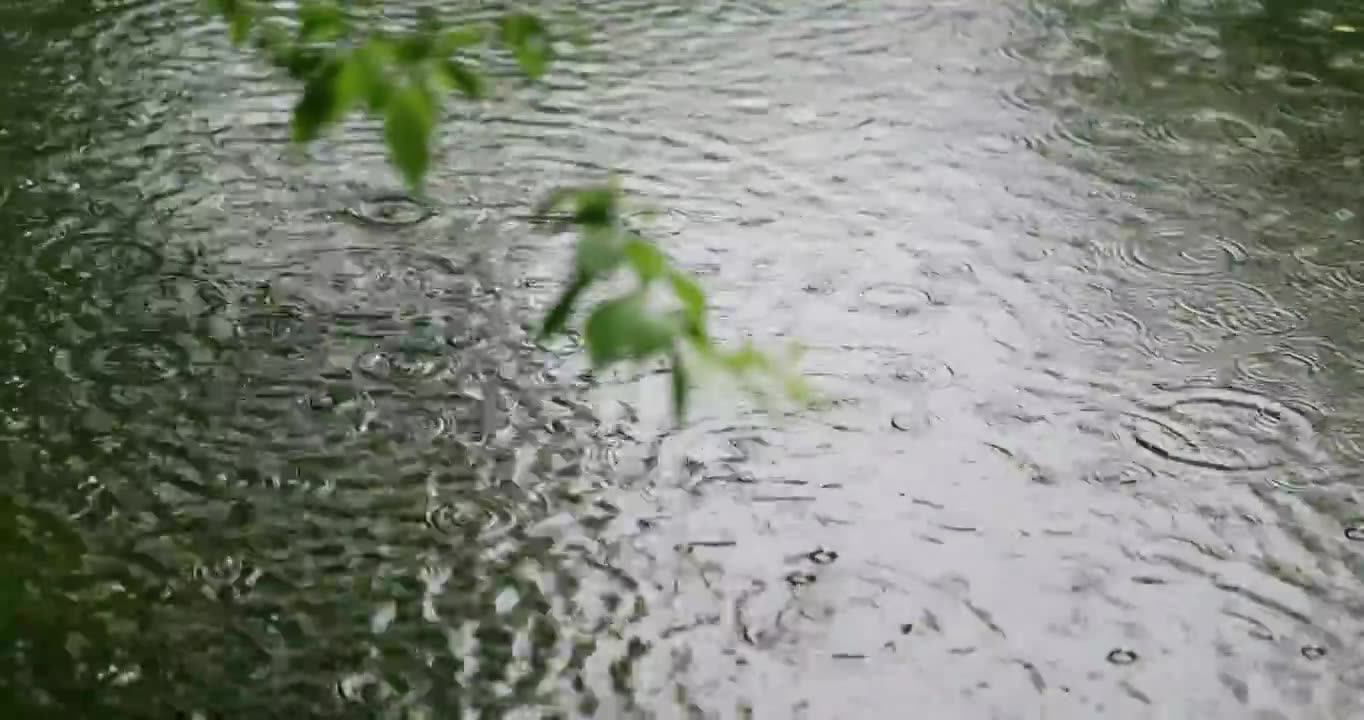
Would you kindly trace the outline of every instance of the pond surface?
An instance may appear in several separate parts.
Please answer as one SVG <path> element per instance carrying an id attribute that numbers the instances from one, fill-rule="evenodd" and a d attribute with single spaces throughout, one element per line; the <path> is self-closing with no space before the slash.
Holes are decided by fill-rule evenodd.
<path id="1" fill-rule="evenodd" d="M 1364 331 L 1364 169 L 1364 9 L 1343 0 L 700 2 L 585 2 L 597 36 L 538 87 L 485 107 L 454 107 L 427 206 L 401 196 L 376 127 L 358 120 L 306 152 L 287 145 L 291 89 L 231 49 L 189 0 L 0 2 L 0 235 L 7 259 L 0 278 L 0 704 L 12 718 L 385 718 L 534 717 L 899 718 L 1242 718 L 1364 718 Z M 526 330 L 557 291 L 569 245 L 524 221 L 531 201 L 553 188 L 611 172 L 660 213 L 643 227 L 705 279 L 726 337 L 806 345 L 804 366 L 827 401 L 822 409 L 767 415 L 712 390 L 686 430 L 669 430 L 663 377 L 582 379 L 578 357 L 536 348 Z"/>

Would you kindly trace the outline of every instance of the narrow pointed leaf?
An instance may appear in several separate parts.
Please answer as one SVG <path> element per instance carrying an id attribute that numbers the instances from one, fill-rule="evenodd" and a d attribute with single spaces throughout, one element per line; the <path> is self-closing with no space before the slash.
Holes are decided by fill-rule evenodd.
<path id="1" fill-rule="evenodd" d="M 515 13 L 504 17 L 502 24 L 502 41 L 512 52 L 525 74 L 532 79 L 538 79 L 544 75 L 551 59 L 551 51 L 548 35 L 542 22 L 535 16 L 522 13 Z"/>
<path id="2" fill-rule="evenodd" d="M 576 275 L 572 281 L 546 316 L 542 324 L 540 334 L 541 338 L 549 338 L 564 331 L 578 299 L 586 288 L 590 285 L 590 280 L 581 275 Z"/>
<path id="3" fill-rule="evenodd" d="M 690 381 L 689 372 L 681 355 L 675 352 L 672 358 L 671 386 L 674 417 L 678 425 L 684 424 L 690 389 Z"/>
<path id="4" fill-rule="evenodd" d="M 377 81 L 371 76 L 370 68 L 365 66 L 368 61 L 366 47 L 361 47 L 354 51 L 342 61 L 334 83 L 335 103 L 335 111 L 331 120 L 335 122 L 340 120 L 355 107 L 367 103 L 371 92 L 371 84 Z"/>
<path id="5" fill-rule="evenodd" d="M 334 4 L 325 0 L 311 0 L 300 5 L 298 39 L 303 42 L 329 42 L 342 36 L 346 30 L 347 20 L 342 10 Z"/>
<path id="6" fill-rule="evenodd" d="M 459 61 L 453 60 L 447 60 L 441 64 L 441 71 L 442 79 L 453 89 L 472 99 L 480 99 L 486 96 L 486 89 L 483 76 Z"/>
<path id="7" fill-rule="evenodd" d="M 416 86 L 407 86 L 394 94 L 390 99 L 385 113 L 385 137 L 392 161 L 410 187 L 416 190 L 420 189 L 430 163 L 430 142 L 434 124 L 434 114 L 428 95 Z"/>
<path id="8" fill-rule="evenodd" d="M 389 78 L 388 65 L 391 54 L 389 46 L 383 40 L 373 39 L 352 51 L 345 70 L 345 76 L 341 83 L 353 83 L 353 87 L 360 92 L 360 98 L 363 99 L 371 112 L 379 112 L 387 106 L 393 85 Z"/>
<path id="9" fill-rule="evenodd" d="M 254 8 L 248 0 L 212 0 L 211 5 L 228 24 L 231 43 L 239 47 L 245 42 L 251 31 L 255 18 Z"/>
<path id="10" fill-rule="evenodd" d="M 675 294 L 682 304 L 690 334 L 699 339 L 704 339 L 707 334 L 706 320 L 707 304 L 705 294 L 699 284 L 684 272 L 675 269 L 669 275 L 669 280 Z"/>
<path id="11" fill-rule="evenodd" d="M 299 100 L 294 109 L 292 121 L 292 130 L 294 142 L 307 143 L 317 138 L 325 127 L 336 119 L 344 110 L 340 106 L 337 90 L 337 80 L 341 73 L 341 63 L 333 62 L 325 65 L 309 79 Z"/>

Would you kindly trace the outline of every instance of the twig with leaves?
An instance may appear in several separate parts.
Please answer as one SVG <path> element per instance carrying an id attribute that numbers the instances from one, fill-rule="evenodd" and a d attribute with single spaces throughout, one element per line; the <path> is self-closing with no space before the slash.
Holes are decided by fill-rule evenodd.
<path id="1" fill-rule="evenodd" d="M 472 101 L 489 97 L 490 82 L 474 55 L 489 51 L 509 55 L 526 78 L 535 82 L 547 73 L 554 58 L 555 38 L 539 15 L 509 11 L 492 24 L 451 27 L 425 9 L 414 28 L 394 29 L 330 0 L 305 0 L 288 14 L 252 0 L 209 0 L 212 10 L 227 23 L 233 45 L 252 49 L 304 87 L 291 115 L 293 140 L 301 145 L 314 141 L 357 110 L 382 119 L 390 161 L 413 192 L 422 193 L 433 153 L 432 142 L 445 98 L 452 92 Z M 663 359 L 671 365 L 673 407 L 679 422 L 685 417 L 694 368 L 711 366 L 724 370 L 753 390 L 761 389 L 757 377 L 781 377 L 787 394 L 804 395 L 800 379 L 751 346 L 727 351 L 714 343 L 708 331 L 707 295 L 691 275 L 674 264 L 656 243 L 627 228 L 622 221 L 623 194 L 615 183 L 557 191 L 537 210 L 541 217 L 555 217 L 557 230 L 576 230 L 578 238 L 568 285 L 541 323 L 541 337 L 546 339 L 569 332 L 587 290 L 626 271 L 634 275 L 633 287 L 592 307 L 581 327 L 593 368 Z"/>

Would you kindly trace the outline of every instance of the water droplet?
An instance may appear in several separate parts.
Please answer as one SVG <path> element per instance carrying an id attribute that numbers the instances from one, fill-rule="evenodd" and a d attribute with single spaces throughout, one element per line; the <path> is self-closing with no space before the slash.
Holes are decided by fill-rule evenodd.
<path id="1" fill-rule="evenodd" d="M 862 302 L 871 307 L 898 315 L 909 315 L 935 304 L 932 298 L 926 291 L 895 282 L 882 282 L 873 284 L 863 289 L 859 294 Z"/>
<path id="2" fill-rule="evenodd" d="M 1112 467 L 1100 467 L 1089 476 L 1090 481 L 1097 483 L 1109 485 L 1133 485 L 1153 480 L 1157 476 L 1151 468 L 1136 462 L 1121 462 Z"/>
<path id="3" fill-rule="evenodd" d="M 392 373 L 392 362 L 386 354 L 379 352 L 372 352 L 361 355 L 356 362 L 356 367 L 361 373 L 374 379 L 387 379 Z"/>
<path id="4" fill-rule="evenodd" d="M 1202 326 L 1222 334 L 1282 335 L 1300 327 L 1305 318 L 1298 312 L 1277 302 L 1271 295 L 1256 287 L 1239 283 L 1225 282 L 1206 285 L 1196 298 L 1182 299 L 1175 304 L 1178 311 Z"/>
<path id="5" fill-rule="evenodd" d="M 932 417 L 925 414 L 907 413 L 896 413 L 891 419 L 890 423 L 893 429 L 902 432 L 914 432 L 926 430 L 932 423 Z"/>
<path id="6" fill-rule="evenodd" d="M 1346 539 L 1357 542 L 1364 542 L 1364 519 L 1356 519 L 1349 525 L 1344 528 L 1344 535 Z"/>
<path id="7" fill-rule="evenodd" d="M 1110 664 L 1122 666 L 1130 665 L 1136 662 L 1138 658 L 1138 654 L 1131 650 L 1122 648 L 1112 649 L 1107 655 L 1106 659 Z"/>
<path id="8" fill-rule="evenodd" d="M 822 548 L 819 548 L 810 553 L 807 557 L 813 562 L 822 565 L 830 564 L 837 560 L 839 556 L 838 552 Z"/>
<path id="9" fill-rule="evenodd" d="M 1190 466 L 1228 472 L 1262 470 L 1283 465 L 1290 459 L 1300 460 L 1312 457 L 1316 436 L 1311 421 L 1299 411 L 1263 395 L 1229 388 L 1174 388 L 1177 394 L 1166 401 L 1147 404 L 1152 416 L 1132 415 L 1136 422 L 1129 425 L 1133 440 L 1144 449 L 1166 460 Z"/>
<path id="10" fill-rule="evenodd" d="M 362 201 L 355 206 L 346 209 L 347 214 L 358 221 L 375 226 L 396 227 L 410 226 L 423 222 L 435 213 L 428 207 L 403 194 L 388 194 L 373 197 Z"/>
<path id="11" fill-rule="evenodd" d="M 396 617 L 397 610 L 395 601 L 390 600 L 379 605 L 375 610 L 371 616 L 370 623 L 371 632 L 375 634 L 380 634 L 386 631 Z"/>
<path id="12" fill-rule="evenodd" d="M 1328 653 L 1325 647 L 1313 645 L 1308 645 L 1301 648 L 1301 655 L 1308 660 L 1314 661 L 1322 658 Z"/>
<path id="13" fill-rule="evenodd" d="M 1197 277 L 1220 275 L 1231 267 L 1244 261 L 1248 253 L 1238 244 L 1218 235 L 1199 233 L 1186 233 L 1183 229 L 1169 228 L 1149 232 L 1143 229 L 1128 233 L 1117 250 L 1120 261 L 1136 272 L 1172 276 Z"/>
<path id="14" fill-rule="evenodd" d="M 425 514 L 425 523 L 432 529 L 442 532 L 450 532 L 450 529 L 456 521 L 454 508 L 450 504 L 446 503 L 429 507 Z"/>
<path id="15" fill-rule="evenodd" d="M 332 409 L 336 404 L 334 399 L 329 394 L 313 395 L 308 400 L 309 406 L 315 410 L 322 411 Z"/>
<path id="16" fill-rule="evenodd" d="M 520 601 L 520 596 L 516 589 L 511 587 L 506 587 L 496 596 L 494 604 L 495 610 L 499 615 L 503 615 L 515 608 Z"/>
<path id="17" fill-rule="evenodd" d="M 891 376 L 895 381 L 923 385 L 933 389 L 940 389 L 949 387 L 955 382 L 955 371 L 945 363 L 927 360 L 909 360 L 898 364 L 892 371 Z"/>
<path id="18" fill-rule="evenodd" d="M 1286 75 L 1284 79 L 1285 84 L 1290 88 L 1301 89 L 1312 87 L 1319 84 L 1320 80 L 1313 75 L 1305 72 L 1293 72 Z"/>
<path id="19" fill-rule="evenodd" d="M 794 571 L 787 574 L 785 579 L 788 584 L 794 587 L 798 587 L 808 585 L 814 583 L 817 579 L 815 575 L 809 573 L 798 571 Z"/>

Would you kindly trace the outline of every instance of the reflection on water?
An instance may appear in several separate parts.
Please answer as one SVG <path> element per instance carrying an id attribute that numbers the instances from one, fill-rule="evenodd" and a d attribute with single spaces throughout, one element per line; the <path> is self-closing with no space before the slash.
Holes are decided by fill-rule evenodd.
<path id="1" fill-rule="evenodd" d="M 0 272 L 0 489 L 0 702 L 12 717 L 446 717 L 548 711 L 599 717 L 893 717 L 910 703 L 933 717 L 1166 717 L 1342 718 L 1362 715 L 1359 463 L 1364 454 L 1358 314 L 1364 258 L 1358 249 L 1364 18 L 1346 2 L 1019 2 L 585 3 L 599 20 L 597 44 L 506 104 L 457 110 L 426 206 L 398 192 L 376 126 L 358 121 L 306 153 L 287 146 L 288 89 L 229 50 L 187 1 L 0 3 L 0 233 L 13 260 Z M 662 378 L 586 386 L 575 363 L 535 347 L 524 328 L 560 280 L 567 247 L 521 221 L 531 196 L 611 170 L 663 212 L 647 227 L 708 282 L 728 333 L 807 343 L 807 368 L 830 401 L 820 410 L 772 418 L 715 400 L 687 430 L 665 431 Z"/>

